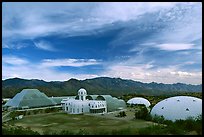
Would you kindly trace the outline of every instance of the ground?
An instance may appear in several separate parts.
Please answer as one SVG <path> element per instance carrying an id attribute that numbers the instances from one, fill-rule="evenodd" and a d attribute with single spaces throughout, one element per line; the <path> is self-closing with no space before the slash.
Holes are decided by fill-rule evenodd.
<path id="1" fill-rule="evenodd" d="M 149 121 L 139 120 L 135 120 L 134 117 L 134 113 L 130 111 L 127 111 L 127 116 L 125 117 L 119 118 L 121 117 L 114 117 L 116 116 L 118 112 L 107 114 L 101 115 L 89 115 L 91 114 L 79 115 L 67 114 L 63 112 L 52 113 L 46 114 L 41 114 L 25 116 L 24 118 L 20 120 L 10 121 L 9 124 L 13 124 L 25 127 L 30 127 L 32 130 L 37 131 L 41 134 L 46 131 L 51 131 L 53 132 L 63 130 L 69 130 L 73 132 L 78 132 L 80 129 L 88 131 L 91 133 L 95 133 L 97 131 L 111 131 L 115 130 L 126 129 L 131 130 L 131 132 L 135 132 L 135 134 L 137 134 L 137 130 L 138 128 L 142 128 L 155 124 L 155 123 Z"/>

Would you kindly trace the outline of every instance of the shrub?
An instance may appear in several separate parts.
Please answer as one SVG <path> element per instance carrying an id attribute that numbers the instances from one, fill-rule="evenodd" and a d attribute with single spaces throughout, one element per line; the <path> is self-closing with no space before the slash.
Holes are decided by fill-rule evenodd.
<path id="1" fill-rule="evenodd" d="M 156 115 L 152 117 L 152 121 L 155 122 L 162 124 L 166 121 L 165 120 L 163 116 L 160 116 Z"/>
<path id="2" fill-rule="evenodd" d="M 146 107 L 144 106 L 138 106 L 135 111 L 135 118 L 138 119 L 146 119 L 148 117 L 149 113 Z"/>
<path id="3" fill-rule="evenodd" d="M 121 113 L 120 111 L 118 115 L 115 116 L 118 117 L 125 117 L 126 115 L 125 111 L 121 111 Z"/>
<path id="4" fill-rule="evenodd" d="M 20 126 L 13 126 L 15 127 L 7 126 L 3 126 L 2 129 L 2 134 L 5 135 L 41 135 L 39 133 L 28 128 L 24 128 Z"/>

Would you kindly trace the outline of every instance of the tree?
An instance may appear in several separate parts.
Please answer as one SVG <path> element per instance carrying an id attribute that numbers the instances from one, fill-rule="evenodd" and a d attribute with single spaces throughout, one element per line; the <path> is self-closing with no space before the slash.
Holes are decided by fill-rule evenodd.
<path id="1" fill-rule="evenodd" d="M 137 106 L 137 108 L 135 110 L 135 118 L 138 119 L 146 119 L 147 118 L 149 114 L 148 109 L 144 106 Z"/>

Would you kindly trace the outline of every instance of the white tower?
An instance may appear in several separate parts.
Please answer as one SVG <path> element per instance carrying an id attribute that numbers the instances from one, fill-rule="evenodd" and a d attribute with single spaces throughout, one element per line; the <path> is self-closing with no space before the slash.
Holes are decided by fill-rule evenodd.
<path id="1" fill-rule="evenodd" d="M 78 92 L 79 100 L 83 100 L 82 101 L 86 100 L 87 93 L 85 89 L 83 88 L 79 89 Z"/>

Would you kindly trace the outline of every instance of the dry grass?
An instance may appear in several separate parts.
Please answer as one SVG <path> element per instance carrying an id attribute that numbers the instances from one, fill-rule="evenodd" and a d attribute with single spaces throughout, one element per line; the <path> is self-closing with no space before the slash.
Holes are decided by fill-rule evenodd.
<path id="1" fill-rule="evenodd" d="M 84 130 L 91 132 L 89 133 L 93 133 L 97 131 L 104 131 L 110 132 L 114 130 L 129 129 L 136 132 L 138 128 L 142 128 L 155 124 L 152 122 L 150 122 L 142 120 L 133 120 L 130 114 L 126 119 L 124 118 L 118 118 L 114 116 L 114 113 L 109 115 L 98 116 L 84 115 L 76 115 L 68 114 L 61 112 L 57 112 L 59 113 L 41 114 L 25 116 L 23 119 L 19 120 L 11 121 L 10 124 L 13 124 L 25 127 L 30 127 L 32 130 L 37 131 L 42 134 L 46 131 L 51 131 L 55 132 L 55 131 L 59 132 L 61 130 L 69 130 L 74 132 L 78 132 L 81 129 L 86 129 Z"/>

